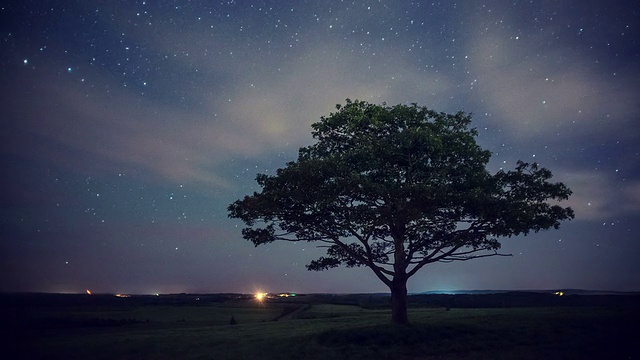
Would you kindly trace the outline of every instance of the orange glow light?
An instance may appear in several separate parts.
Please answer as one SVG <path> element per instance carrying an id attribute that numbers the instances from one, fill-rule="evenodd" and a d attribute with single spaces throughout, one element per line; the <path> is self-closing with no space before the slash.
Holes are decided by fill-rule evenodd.
<path id="1" fill-rule="evenodd" d="M 255 298 L 259 301 L 263 301 L 266 295 L 266 293 L 263 293 L 259 292 L 255 294 Z"/>
<path id="2" fill-rule="evenodd" d="M 91 291 L 88 289 L 87 288 L 86 292 L 88 295 L 92 295 Z"/>

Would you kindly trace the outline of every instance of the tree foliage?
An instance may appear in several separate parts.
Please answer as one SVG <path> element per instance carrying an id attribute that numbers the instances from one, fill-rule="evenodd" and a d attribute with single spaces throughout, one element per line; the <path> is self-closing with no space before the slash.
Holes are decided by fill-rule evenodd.
<path id="1" fill-rule="evenodd" d="M 492 175 L 486 170 L 491 154 L 476 144 L 477 130 L 470 128 L 471 116 L 461 112 L 454 114 L 439 113 L 416 104 L 390 106 L 347 100 L 344 107 L 337 105 L 337 111 L 312 125 L 315 144 L 300 149 L 298 159 L 288 163 L 273 175 L 259 174 L 256 179 L 262 190 L 233 203 L 228 208 L 230 217 L 241 219 L 248 226 L 242 231 L 243 237 L 253 242 L 256 246 L 278 240 L 316 242 L 326 247 L 326 255 L 309 263 L 309 270 L 322 270 L 339 266 L 366 266 L 372 269 L 376 276 L 393 290 L 394 282 L 404 282 L 426 264 L 499 255 L 500 238 L 559 227 L 561 221 L 573 218 L 573 210 L 559 206 L 558 201 L 567 199 L 572 192 L 563 184 L 548 182 L 552 175 L 550 171 L 537 165 L 519 161 L 513 171 L 500 171 Z"/>

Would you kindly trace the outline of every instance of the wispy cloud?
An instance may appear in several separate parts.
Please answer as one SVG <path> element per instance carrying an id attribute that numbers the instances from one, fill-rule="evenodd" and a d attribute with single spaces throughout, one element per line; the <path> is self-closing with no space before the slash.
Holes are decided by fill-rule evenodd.
<path id="1" fill-rule="evenodd" d="M 597 171 L 572 171 L 574 172 L 559 173 L 557 179 L 563 182 L 570 187 L 573 193 L 569 200 L 562 203 L 563 206 L 570 206 L 575 210 L 577 220 L 583 220 L 610 221 L 622 216 L 640 213 L 640 182 L 626 182 L 621 185 L 615 181 L 613 177 Z"/>
<path id="2" fill-rule="evenodd" d="M 528 33 L 507 32 L 507 28 L 515 27 L 519 19 L 512 17 L 500 18 L 487 14 L 487 18 L 474 23 L 471 33 L 476 34 L 469 43 L 470 62 L 472 70 L 478 81 L 477 87 L 486 107 L 495 113 L 492 119 L 516 138 L 527 138 L 552 135 L 559 133 L 565 135 L 589 135 L 598 139 L 605 127 L 608 134 L 614 133 L 624 135 L 623 129 L 640 114 L 640 105 L 636 100 L 640 95 L 636 82 L 633 78 L 634 70 L 622 67 L 618 73 L 612 74 L 605 66 L 599 66 L 597 57 L 574 47 L 550 46 L 555 42 L 560 42 L 552 32 Z"/>
<path id="3" fill-rule="evenodd" d="M 226 96 L 201 97 L 197 105 L 191 107 L 141 94 L 142 90 L 134 86 L 124 87 L 106 71 L 93 73 L 91 81 L 83 84 L 71 76 L 52 76 L 43 71 L 33 70 L 30 84 L 5 84 L 22 103 L 11 107 L 15 113 L 9 115 L 15 129 L 21 133 L 6 149 L 13 148 L 13 152 L 54 162 L 76 171 L 86 170 L 117 173 L 130 168 L 176 182 L 190 182 L 224 188 L 232 187 L 233 180 L 216 169 L 237 157 L 258 157 L 296 149 L 311 142 L 310 124 L 333 111 L 335 103 L 342 103 L 347 97 L 379 102 L 399 103 L 427 98 L 433 103 L 442 102 L 453 89 L 452 81 L 442 74 L 432 74 L 413 69 L 389 47 L 388 55 L 367 60 L 376 71 L 387 69 L 378 77 L 371 77 L 369 67 L 363 67 L 361 55 L 342 50 L 340 44 L 324 43 L 297 49 L 296 56 L 284 61 L 277 53 L 271 58 L 246 57 L 237 59 L 233 66 L 228 67 L 223 81 L 212 85 L 203 80 L 194 85 L 194 94 L 205 94 L 224 89 Z M 215 64 L 207 63 L 207 56 L 195 53 L 190 57 L 207 79 L 218 71 Z M 187 87 L 186 80 L 176 88 Z M 91 83 L 100 83 L 100 87 L 92 87 Z M 187 43 L 186 39 L 171 43 Z M 191 64 L 173 65 L 187 67 Z M 25 142 L 32 145 L 28 150 Z"/>

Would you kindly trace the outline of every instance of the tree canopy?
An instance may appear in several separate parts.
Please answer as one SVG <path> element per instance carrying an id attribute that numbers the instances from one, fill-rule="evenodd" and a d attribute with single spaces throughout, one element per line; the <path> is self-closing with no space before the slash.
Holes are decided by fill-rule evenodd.
<path id="1" fill-rule="evenodd" d="M 470 127 L 471 116 L 462 112 L 448 114 L 434 111 L 416 104 L 390 106 L 347 100 L 345 106 L 337 105 L 337 111 L 312 125 L 315 144 L 300 149 L 297 160 L 288 163 L 274 175 L 258 174 L 256 179 L 262 190 L 228 205 L 229 216 L 244 221 L 243 237 L 257 246 L 274 241 L 310 241 L 326 247 L 326 254 L 308 265 L 308 270 L 324 270 L 342 265 L 369 267 L 380 280 L 390 288 L 392 295 L 392 318 L 395 323 L 406 323 L 407 279 L 429 263 L 459 261 L 498 255 L 502 238 L 559 227 L 561 221 L 573 218 L 573 209 L 561 207 L 557 202 L 568 199 L 572 191 L 563 184 L 550 182 L 552 172 L 535 164 L 518 161 L 514 170 L 490 174 L 486 167 L 492 154 L 476 144 L 477 130 Z"/>

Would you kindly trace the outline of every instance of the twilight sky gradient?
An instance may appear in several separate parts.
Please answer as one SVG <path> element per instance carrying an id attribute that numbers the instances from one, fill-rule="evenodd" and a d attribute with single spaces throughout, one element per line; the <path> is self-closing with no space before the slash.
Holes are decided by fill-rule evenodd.
<path id="1" fill-rule="evenodd" d="M 537 289 L 570 288 L 640 291 L 640 40 L 639 9 L 635 1 L 317 1 L 55 1 L 29 0 L 0 5 L 0 56 L 1 166 L 0 291 L 93 292 L 145 293 L 286 291 L 307 292 L 369 292 L 388 291 L 368 269 L 338 269 L 319 273 L 306 271 L 304 265 L 322 253 L 311 244 L 276 244 L 257 248 L 240 237 L 241 221 L 227 219 L 226 205 L 256 189 L 255 173 L 271 172 L 297 157 L 297 148 L 311 144 L 310 125 L 348 97 L 376 103 L 417 103 L 441 112 L 472 111 L 480 145 L 493 152 L 490 169 L 513 168 L 517 159 L 540 162 L 575 192 L 568 204 L 576 210 L 576 219 L 553 231 L 503 240 L 503 251 L 515 255 L 428 266 L 409 282 L 410 292 L 465 289 Z"/>

